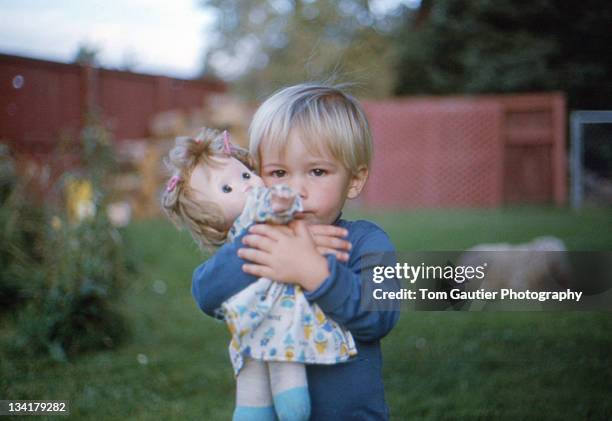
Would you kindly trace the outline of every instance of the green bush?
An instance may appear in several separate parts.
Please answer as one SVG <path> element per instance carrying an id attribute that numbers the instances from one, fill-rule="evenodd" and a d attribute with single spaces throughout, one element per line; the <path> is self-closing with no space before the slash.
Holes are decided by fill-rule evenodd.
<path id="1" fill-rule="evenodd" d="M 120 231 L 111 225 L 106 213 L 104 185 L 113 165 L 108 133 L 94 122 L 84 130 L 80 154 L 81 167 L 60 177 L 56 183 L 65 189 L 70 180 L 79 180 L 91 184 L 91 205 L 87 213 L 76 218 L 74 212 L 70 213 L 65 200 L 23 200 L 27 195 L 17 182 L 5 203 L 0 202 L 0 223 L 2 244 L 0 248 L 0 299 L 15 309 L 12 320 L 15 333 L 8 348 L 22 356 L 38 356 L 47 355 L 61 362 L 83 351 L 116 347 L 126 336 L 129 329 L 119 309 L 122 293 L 126 287 L 126 274 L 133 271 L 134 264 L 126 261 L 126 249 Z M 51 203 L 63 203 L 59 208 Z"/>
<path id="2" fill-rule="evenodd" d="M 112 348 L 126 336 L 127 327 L 117 307 L 118 302 L 125 285 L 126 266 L 123 257 L 123 245 L 119 232 L 111 226 L 104 212 L 96 212 L 96 217 L 74 226 L 62 222 L 60 229 L 48 228 L 46 240 L 42 286 L 17 318 L 16 351 L 30 355 L 47 353 L 57 360 L 64 360 L 83 351 L 104 348 Z"/>
<path id="3" fill-rule="evenodd" d="M 35 290 L 40 286 L 40 268 L 43 258 L 42 242 L 44 237 L 44 211 L 40 208 L 27 205 L 27 201 L 24 195 L 24 185 L 19 183 L 15 170 L 15 166 L 6 146 L 0 144 L 0 316 L 18 308 L 34 295 Z"/>

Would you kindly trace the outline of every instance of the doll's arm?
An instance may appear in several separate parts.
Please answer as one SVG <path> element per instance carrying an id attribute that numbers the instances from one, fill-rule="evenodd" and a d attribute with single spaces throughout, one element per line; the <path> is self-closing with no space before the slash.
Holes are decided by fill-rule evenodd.
<path id="1" fill-rule="evenodd" d="M 292 190 L 288 189 L 271 189 L 270 196 L 270 205 L 272 214 L 277 215 L 285 215 L 293 213 L 295 203 L 298 198 L 296 194 Z"/>
<path id="2" fill-rule="evenodd" d="M 237 249 L 241 247 L 241 241 L 246 231 L 230 242 L 224 245 L 211 257 L 195 269 L 192 279 L 192 294 L 201 310 L 212 317 L 219 317 L 217 310 L 221 308 L 221 304 L 235 294 L 257 280 L 256 276 L 248 275 L 242 271 L 242 266 L 245 262 L 237 256 Z"/>
<path id="3" fill-rule="evenodd" d="M 327 315 L 348 329 L 356 339 L 363 341 L 373 341 L 384 337 L 395 325 L 399 318 L 399 309 L 397 304 L 386 301 L 382 303 L 372 303 L 372 293 L 374 288 L 380 288 L 384 291 L 399 291 L 399 284 L 396 279 L 387 279 L 379 284 L 373 284 L 372 279 L 372 274 L 374 267 L 379 265 L 394 266 L 397 261 L 394 248 L 386 234 L 376 226 L 355 242 L 348 266 L 340 262 L 332 255 L 327 255 L 328 267 L 330 274 L 316 290 L 306 293 L 307 300 L 316 302 Z M 370 300 L 369 305 L 363 305 L 365 300 Z"/>
<path id="4" fill-rule="evenodd" d="M 257 199 L 255 204 L 256 208 L 254 215 L 255 222 L 271 222 L 277 224 L 287 224 L 292 220 L 295 214 L 303 210 L 301 199 L 292 189 L 285 185 L 276 185 L 262 190 L 261 194 Z"/>

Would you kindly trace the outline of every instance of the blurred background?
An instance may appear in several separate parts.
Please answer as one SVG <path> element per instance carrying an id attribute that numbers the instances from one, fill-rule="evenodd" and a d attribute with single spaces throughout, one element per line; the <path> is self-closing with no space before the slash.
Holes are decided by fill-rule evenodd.
<path id="1" fill-rule="evenodd" d="M 225 0 L 44 2 L 0 0 L 0 398 L 5 399 L 69 399 L 78 417 L 185 418 L 229 419 L 233 405 L 233 380 L 226 350 L 228 338 L 224 325 L 202 315 L 189 294 L 192 269 L 206 258 L 184 232 L 177 231 L 161 214 L 158 198 L 167 178 L 161 161 L 177 136 L 195 134 L 201 125 L 229 130 L 236 142 L 246 147 L 248 124 L 259 103 L 279 88 L 304 81 L 346 83 L 365 108 L 374 136 L 374 159 L 370 178 L 362 196 L 348 206 L 348 218 L 368 218 L 385 228 L 399 251 L 465 249 L 481 243 L 524 244 L 541 235 L 558 237 L 569 250 L 612 250 L 612 58 L 607 40 L 612 26 L 612 5 L 601 0 L 579 2 L 486 0 Z M 384 343 L 386 391 L 393 419 L 498 417 L 607 419 L 612 413 L 608 397 L 612 384 L 610 313 L 497 313 L 423 312 L 406 314 Z"/>

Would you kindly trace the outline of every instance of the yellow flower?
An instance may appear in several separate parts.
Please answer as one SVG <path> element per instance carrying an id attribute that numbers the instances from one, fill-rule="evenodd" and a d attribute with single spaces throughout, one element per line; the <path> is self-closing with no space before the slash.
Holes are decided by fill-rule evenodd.
<path id="1" fill-rule="evenodd" d="M 51 224 L 52 228 L 56 231 L 58 231 L 61 229 L 62 225 L 61 219 L 58 216 L 54 215 L 51 220 Z"/>
<path id="2" fill-rule="evenodd" d="M 72 222 L 79 222 L 87 218 L 92 218 L 95 214 L 95 206 L 93 200 L 93 188 L 92 183 L 88 180 L 81 180 L 70 178 L 65 187 L 66 203 L 69 217 Z"/>

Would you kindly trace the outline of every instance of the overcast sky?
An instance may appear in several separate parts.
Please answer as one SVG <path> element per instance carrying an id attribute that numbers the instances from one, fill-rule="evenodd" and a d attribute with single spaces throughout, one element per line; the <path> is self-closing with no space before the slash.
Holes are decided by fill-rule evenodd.
<path id="1" fill-rule="evenodd" d="M 187 78 L 196 76 L 200 70 L 206 48 L 207 32 L 213 21 L 215 15 L 200 6 L 198 0 L 125 0 L 119 1 L 105 0 L 0 0 L 0 52 L 64 62 L 72 62 L 80 44 L 96 46 L 100 51 L 100 61 L 104 67 L 119 67 L 128 62 L 135 63 L 133 71 L 158 74 Z"/>
<path id="2" fill-rule="evenodd" d="M 161 74 L 182 78 L 196 77 L 202 70 L 203 58 L 210 40 L 215 17 L 214 12 L 201 6 L 200 0 L 0 0 L 0 53 L 11 54 L 64 62 L 73 62 L 79 46 L 84 44 L 99 49 L 99 61 L 103 67 L 117 68 L 129 63 L 134 72 Z M 417 7 L 421 0 L 375 0 L 371 4 L 376 11 L 383 12 L 403 3 L 411 7 Z"/>

